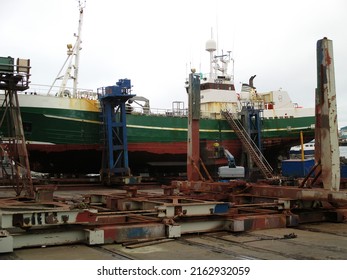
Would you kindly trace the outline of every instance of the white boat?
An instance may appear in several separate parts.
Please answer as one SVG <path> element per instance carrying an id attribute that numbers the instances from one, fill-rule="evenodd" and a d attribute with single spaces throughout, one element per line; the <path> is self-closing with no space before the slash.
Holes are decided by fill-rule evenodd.
<path id="1" fill-rule="evenodd" d="M 314 158 L 315 150 L 315 140 L 310 141 L 310 142 L 303 144 L 304 156 L 304 158 Z M 289 155 L 291 159 L 301 158 L 302 156 L 302 149 L 301 145 L 297 145 L 290 148 Z"/>

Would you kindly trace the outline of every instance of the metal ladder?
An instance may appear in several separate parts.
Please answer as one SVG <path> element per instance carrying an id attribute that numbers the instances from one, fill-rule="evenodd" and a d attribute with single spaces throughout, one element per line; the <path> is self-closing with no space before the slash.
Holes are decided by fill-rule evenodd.
<path id="1" fill-rule="evenodd" d="M 222 114 L 234 130 L 241 142 L 243 146 L 246 150 L 265 178 L 269 179 L 273 178 L 273 170 L 272 168 L 265 158 L 262 153 L 246 131 L 240 121 L 236 118 L 234 118 L 232 113 L 228 110 L 222 110 L 221 112 Z"/>

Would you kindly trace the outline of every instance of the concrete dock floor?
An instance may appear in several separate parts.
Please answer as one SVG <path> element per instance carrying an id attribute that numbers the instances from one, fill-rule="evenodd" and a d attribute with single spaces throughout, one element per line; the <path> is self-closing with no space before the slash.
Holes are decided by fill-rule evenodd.
<path id="1" fill-rule="evenodd" d="M 107 260 L 124 259 L 147 260 L 246 260 L 250 259 L 259 260 L 347 260 L 347 223 L 316 223 L 303 225 L 297 228 L 286 228 L 262 230 L 237 234 L 226 232 L 186 235 L 178 239 L 152 245 L 131 249 L 119 244 L 110 244 L 99 246 L 88 246 L 81 244 L 35 248 L 18 249 L 11 253 L 0 254 L 0 259 L 5 260 Z M 283 236 L 294 233 L 296 237 L 288 239 Z"/>

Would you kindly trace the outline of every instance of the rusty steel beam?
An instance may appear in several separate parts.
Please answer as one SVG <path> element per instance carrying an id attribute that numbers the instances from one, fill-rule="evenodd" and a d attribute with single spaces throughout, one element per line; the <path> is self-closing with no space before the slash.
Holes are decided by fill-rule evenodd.
<path id="1" fill-rule="evenodd" d="M 91 209 L 92 210 L 68 209 L 38 209 L 24 210 L 18 209 L 16 210 L 13 209 L 9 210 L 0 210 L 0 229 L 22 228 L 25 229 L 34 228 L 53 227 L 61 225 L 82 224 L 88 224 L 95 223 L 97 219 L 96 211 Z"/>
<path id="2" fill-rule="evenodd" d="M 79 229 L 64 229 L 52 231 L 47 229 L 43 230 L 30 232 L 30 231 L 13 234 L 4 230 L 0 232 L 0 253 L 7 253 L 12 252 L 16 249 L 31 247 L 51 246 L 71 244 L 84 243 L 89 245 L 104 244 L 104 231 L 96 229 L 95 230 L 83 229 Z"/>
<path id="3" fill-rule="evenodd" d="M 166 237 L 166 226 L 162 223 L 143 223 L 145 224 L 122 225 L 113 225 L 99 226 L 98 229 L 104 231 L 104 243 L 112 243 L 116 242 L 119 243 L 126 242 L 139 239 L 145 239 L 162 238 Z"/>
<path id="4" fill-rule="evenodd" d="M 139 240 L 166 238 L 177 238 L 184 234 L 194 232 L 208 232 L 222 230 L 235 232 L 274 228 L 280 228 L 297 226 L 301 223 L 316 221 L 331 221 L 342 222 L 347 220 L 347 192 L 338 191 L 329 191 L 322 188 L 313 189 L 246 183 L 242 181 L 222 183 L 218 182 L 191 182 L 175 182 L 170 188 L 170 194 L 174 187 L 183 188 L 187 194 L 176 195 L 144 194 L 139 192 L 119 191 L 108 193 L 97 193 L 85 195 L 82 206 L 86 209 L 69 209 L 76 204 L 57 202 L 50 202 L 40 203 L 33 201 L 22 201 L 14 199 L 2 199 L 0 205 L 0 252 L 7 252 L 19 247 L 67 244 L 73 243 L 103 244 L 116 242 L 120 243 Z M 199 197 L 213 197 L 218 193 L 227 199 L 220 201 L 199 199 Z M 322 207 L 316 209 L 304 207 L 318 201 L 323 201 Z M 295 202 L 307 201 L 302 208 L 292 207 Z"/>
<path id="5" fill-rule="evenodd" d="M 194 193 L 208 193 L 212 194 L 214 193 L 223 194 L 227 194 L 243 190 L 249 186 L 247 182 L 242 180 L 239 180 L 227 182 L 212 182 L 192 181 L 172 181 L 171 184 L 172 187 L 179 189 L 183 194 L 190 195 Z"/>
<path id="6" fill-rule="evenodd" d="M 263 229 L 280 228 L 285 228 L 287 225 L 287 216 L 284 214 L 268 214 L 264 215 L 241 216 L 229 219 L 224 228 L 232 232 L 237 232 L 257 230 Z"/>
<path id="7" fill-rule="evenodd" d="M 347 206 L 347 191 L 331 191 L 321 188 L 301 189 L 303 188 L 284 186 L 251 184 L 250 193 L 257 196 L 266 196 L 282 198 L 288 198 L 294 200 L 320 201 L 324 201 L 328 202 L 333 203 L 342 207 Z"/>
<path id="8" fill-rule="evenodd" d="M 317 79 L 316 102 L 316 126 L 316 144 L 315 148 L 317 151 L 316 158 L 316 162 L 321 161 L 321 177 L 324 189 L 334 191 L 338 191 L 340 187 L 340 168 L 338 134 L 336 95 L 334 66 L 333 47 L 332 41 L 325 38 L 317 41 Z"/>
<path id="9" fill-rule="evenodd" d="M 202 179 L 201 176 L 202 176 L 199 170 L 200 162 L 200 145 L 199 130 L 200 108 L 200 77 L 195 74 L 195 70 L 192 70 L 192 72 L 189 76 L 188 99 L 188 132 L 187 167 L 187 174 L 188 180 L 196 181 Z"/>
<path id="10" fill-rule="evenodd" d="M 344 222 L 347 220 L 346 213 L 347 209 L 344 210 L 346 211 L 337 211 L 334 209 L 330 210 L 326 210 L 322 209 L 323 210 L 317 209 L 313 209 L 315 210 L 307 211 L 295 211 L 299 218 L 299 220 L 298 220 L 300 224 L 316 222 Z"/>

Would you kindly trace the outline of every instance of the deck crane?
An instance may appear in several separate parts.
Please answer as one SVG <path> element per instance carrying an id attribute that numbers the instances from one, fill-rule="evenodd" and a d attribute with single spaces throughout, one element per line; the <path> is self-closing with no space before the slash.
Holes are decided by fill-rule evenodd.
<path id="1" fill-rule="evenodd" d="M 130 104 L 134 103 L 138 105 L 142 108 L 144 114 L 149 114 L 150 112 L 150 106 L 149 99 L 146 98 L 142 96 L 135 96 L 131 98 L 130 98 L 128 102 Z M 139 102 L 143 102 L 143 104 L 141 103 Z"/>

